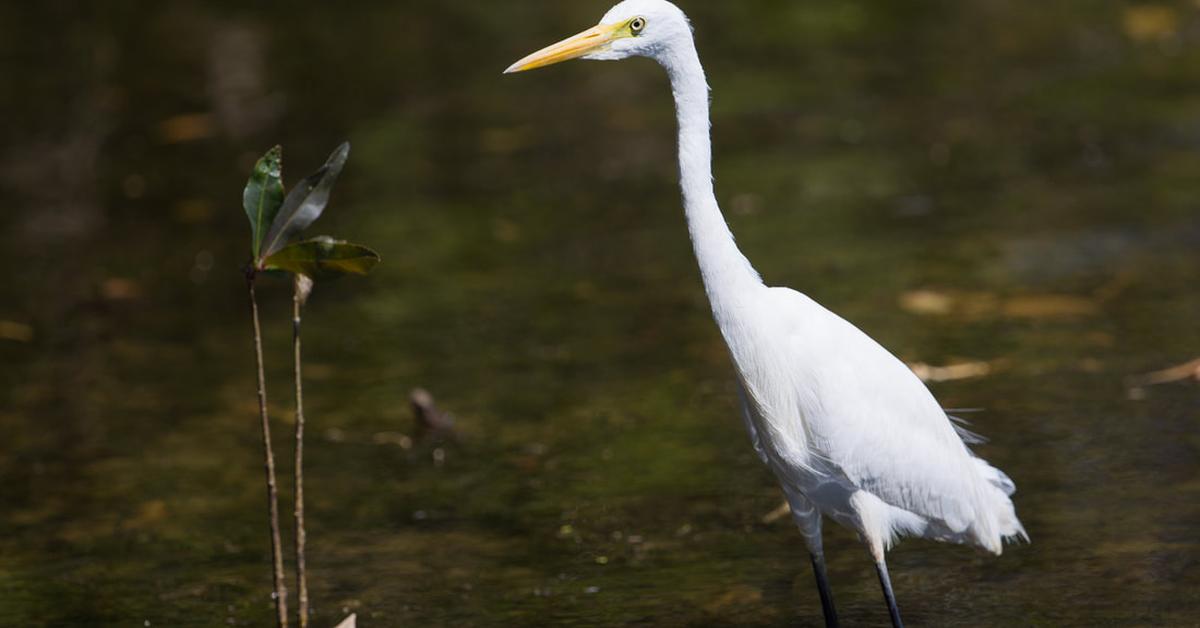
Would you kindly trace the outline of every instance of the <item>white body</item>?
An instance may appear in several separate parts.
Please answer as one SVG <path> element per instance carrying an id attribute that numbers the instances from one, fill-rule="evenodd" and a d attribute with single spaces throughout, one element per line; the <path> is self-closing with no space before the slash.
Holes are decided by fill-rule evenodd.
<path id="1" fill-rule="evenodd" d="M 686 16 L 667 0 L 625 0 L 610 10 L 595 28 L 520 61 L 507 71 L 517 71 L 579 56 L 594 59 L 653 58 L 665 68 L 670 79 L 678 114 L 681 183 L 688 227 L 714 317 L 729 350 L 741 389 L 745 421 L 756 450 L 778 477 L 813 557 L 822 557 L 821 515 L 859 532 L 881 567 L 885 551 L 900 534 L 970 544 L 1000 554 L 1004 538 L 1026 537 L 1009 498 L 1015 487 L 1003 473 L 974 456 L 925 385 L 899 360 L 857 328 L 795 290 L 767 287 L 738 248 L 716 202 L 712 178 L 708 87 Z"/>
<path id="2" fill-rule="evenodd" d="M 743 390 L 743 413 L 756 450 L 777 475 L 811 551 L 821 553 L 820 514 L 858 532 L 878 560 L 899 534 L 972 544 L 999 555 L 1004 537 L 1024 534 L 1009 497 L 1014 488 L 1007 476 L 971 453 L 931 394 L 906 366 L 857 328 L 795 290 L 759 286 L 729 297 L 728 310 L 717 315 Z"/>

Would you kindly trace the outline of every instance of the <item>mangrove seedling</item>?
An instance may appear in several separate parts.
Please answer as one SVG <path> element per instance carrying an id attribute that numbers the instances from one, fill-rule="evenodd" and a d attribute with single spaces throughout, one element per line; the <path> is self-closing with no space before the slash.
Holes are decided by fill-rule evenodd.
<path id="1" fill-rule="evenodd" d="M 301 346 L 301 313 L 317 279 L 349 274 L 365 275 L 379 262 L 379 255 L 366 247 L 324 236 L 290 244 L 292 239 L 314 222 L 326 208 L 334 185 L 349 156 L 350 144 L 343 144 L 336 149 L 322 168 L 305 179 L 285 196 L 282 178 L 282 150 L 278 145 L 259 160 L 244 191 L 243 202 L 252 230 L 251 250 L 252 260 L 245 273 L 250 301 L 257 365 L 259 413 L 262 427 L 270 525 L 275 606 L 278 626 L 284 628 L 288 625 L 287 590 L 283 566 L 275 467 L 268 414 L 261 328 L 255 291 L 256 278 L 263 273 L 290 273 L 293 277 L 293 349 L 296 416 L 295 449 L 295 542 L 298 600 L 297 620 L 301 628 L 307 628 L 309 611 L 305 550 L 306 534 L 304 523 L 303 450 L 304 424 Z"/>

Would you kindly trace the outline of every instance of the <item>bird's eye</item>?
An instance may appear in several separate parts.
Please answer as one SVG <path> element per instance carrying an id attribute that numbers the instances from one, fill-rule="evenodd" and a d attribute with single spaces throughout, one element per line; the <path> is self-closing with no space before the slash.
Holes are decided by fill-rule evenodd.
<path id="1" fill-rule="evenodd" d="M 630 28 L 632 33 L 636 35 L 641 33 L 644 29 L 646 25 L 646 19 L 642 17 L 636 17 L 630 24 Z"/>

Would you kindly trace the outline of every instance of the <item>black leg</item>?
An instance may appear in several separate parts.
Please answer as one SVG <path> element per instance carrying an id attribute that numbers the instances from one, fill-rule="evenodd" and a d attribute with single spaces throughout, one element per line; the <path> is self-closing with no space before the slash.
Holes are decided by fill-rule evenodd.
<path id="1" fill-rule="evenodd" d="M 814 573 L 820 596 L 826 628 L 837 628 L 839 624 L 834 604 L 831 590 L 826 572 L 824 559 L 822 555 L 812 554 L 811 557 Z"/>
<path id="2" fill-rule="evenodd" d="M 903 628 L 903 625 L 890 580 L 886 564 L 882 559 L 876 565 L 879 578 L 888 606 L 893 628 Z"/>

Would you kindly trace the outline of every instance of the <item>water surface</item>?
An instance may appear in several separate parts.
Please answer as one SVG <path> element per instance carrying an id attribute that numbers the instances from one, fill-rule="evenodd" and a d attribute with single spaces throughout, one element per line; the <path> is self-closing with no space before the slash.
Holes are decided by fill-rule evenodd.
<path id="1" fill-rule="evenodd" d="M 665 79 L 651 62 L 574 64 L 516 77 L 499 74 L 515 58 L 595 22 L 604 4 L 444 1 L 342 5 L 301 1 L 253 8 L 234 2 L 19 3 L 0 6 L 2 232 L 0 322 L 0 625 L 267 625 L 272 615 L 250 338 L 240 269 L 247 239 L 239 192 L 256 154 L 283 142 L 290 182 L 311 170 L 342 139 L 355 148 L 329 214 L 314 228 L 376 246 L 386 261 L 370 279 L 321 284 L 307 313 L 309 558 L 316 625 L 332 625 L 352 610 L 370 625 L 822 625 L 801 538 L 787 521 L 762 522 L 781 496 L 744 437 L 724 348 L 709 315 L 684 227 L 675 178 L 673 113 Z M 1200 252 L 1200 16 L 1193 4 L 923 2 L 754 2 L 689 4 L 713 87 L 717 189 L 740 244 L 769 282 L 797 287 L 855 323 L 911 363 L 986 363 L 988 375 L 931 385 L 947 408 L 978 408 L 972 426 L 992 439 L 978 451 L 1015 479 L 1017 509 L 1034 541 L 997 557 L 920 541 L 905 541 L 889 558 L 902 609 L 912 625 L 1014 626 L 1195 625 L 1200 612 L 1198 385 L 1186 382 L 1132 390 L 1128 378 L 1200 356 Z M 829 526 L 826 540 L 835 595 L 846 625 L 883 625 L 887 617 L 867 555 L 850 533 Z M 264 286 L 270 392 L 283 478 L 291 470 L 287 285 Z M 459 418 L 461 443 L 400 445 L 413 431 L 406 394 L 423 385 Z"/>

